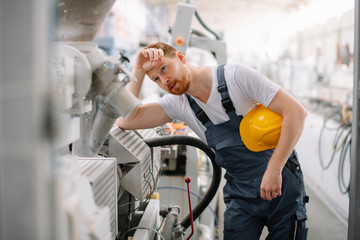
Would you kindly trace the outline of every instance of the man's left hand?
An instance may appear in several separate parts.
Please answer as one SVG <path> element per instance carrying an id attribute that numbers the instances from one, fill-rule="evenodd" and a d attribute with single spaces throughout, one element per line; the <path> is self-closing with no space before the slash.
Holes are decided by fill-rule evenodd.
<path id="1" fill-rule="evenodd" d="M 268 170 L 265 171 L 261 184 L 260 188 L 260 192 L 261 198 L 265 200 L 269 200 L 269 201 L 277 197 L 281 196 L 282 176 L 280 171 L 272 171 L 268 169 Z"/>

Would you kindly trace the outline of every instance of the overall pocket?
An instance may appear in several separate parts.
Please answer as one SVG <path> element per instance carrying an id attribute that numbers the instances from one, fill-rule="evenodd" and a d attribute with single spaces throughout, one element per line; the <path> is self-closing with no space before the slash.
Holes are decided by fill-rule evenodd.
<path id="1" fill-rule="evenodd" d="M 285 163 L 285 168 L 291 181 L 295 182 L 295 186 L 292 191 L 296 191 L 298 196 L 296 202 L 297 200 L 298 206 L 296 212 L 296 216 L 297 220 L 303 220 L 307 218 L 306 209 L 305 204 L 309 201 L 309 197 L 306 194 L 305 186 L 304 183 L 304 179 L 300 164 L 297 157 L 297 154 L 294 152 L 289 158 L 286 164 Z M 293 196 L 294 193 L 289 194 Z"/>
<path id="2" fill-rule="evenodd" d="M 239 201 L 235 199 L 240 199 L 244 200 L 249 199 L 255 199 L 260 197 L 260 185 L 262 180 L 262 176 L 258 176 L 254 178 L 250 178 L 246 180 L 239 180 L 233 177 L 227 172 L 224 177 L 227 181 L 223 189 L 224 197 L 225 202 L 237 201 Z"/>
<path id="3" fill-rule="evenodd" d="M 291 155 L 285 165 L 290 171 L 297 179 L 300 183 L 303 183 L 304 181 L 304 179 L 300 164 L 297 158 L 297 157 L 296 153 L 295 153 Z"/>

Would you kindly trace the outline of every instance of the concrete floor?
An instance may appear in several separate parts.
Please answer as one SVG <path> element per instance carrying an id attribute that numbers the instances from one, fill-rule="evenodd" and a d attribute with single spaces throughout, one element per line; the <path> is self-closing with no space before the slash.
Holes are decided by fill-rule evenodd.
<path id="1" fill-rule="evenodd" d="M 306 189 L 308 195 L 310 196 L 310 200 L 307 207 L 308 215 L 308 219 L 307 224 L 309 228 L 308 240 L 320 240 L 324 239 L 329 240 L 347 240 L 347 226 L 322 202 L 312 190 L 308 185 Z"/>
<path id="2" fill-rule="evenodd" d="M 307 240 L 347 240 L 347 227 L 319 198 L 313 191 L 309 186 L 306 186 L 307 195 L 311 198 L 307 206 L 307 213 L 308 217 L 307 226 L 309 229 L 308 236 Z M 260 239 L 265 240 L 267 233 L 267 229 L 265 229 Z"/>

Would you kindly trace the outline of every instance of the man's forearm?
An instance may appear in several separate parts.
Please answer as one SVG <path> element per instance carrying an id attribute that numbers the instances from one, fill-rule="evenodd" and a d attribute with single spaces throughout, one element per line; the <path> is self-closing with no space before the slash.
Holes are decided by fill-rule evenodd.
<path id="1" fill-rule="evenodd" d="M 139 107 L 133 111 L 127 118 L 119 117 L 116 121 L 116 125 L 122 129 L 127 130 L 128 130 L 135 129 L 130 126 L 133 121 L 134 123 L 134 119 L 135 119 L 137 114 L 139 110 Z"/>
<path id="2" fill-rule="evenodd" d="M 304 126 L 305 119 L 307 114 L 306 111 L 300 103 L 292 96 L 282 89 L 280 89 L 273 99 L 269 105 L 269 108 L 275 112 L 281 115 L 283 118 L 280 136 L 277 146 L 273 153 L 268 166 L 268 170 L 273 171 L 281 172 L 281 171 L 293 149 L 298 141 L 302 133 Z"/>
<path id="3" fill-rule="evenodd" d="M 138 98 L 140 97 L 141 88 L 144 80 L 145 74 L 143 71 L 134 67 L 132 71 L 133 76 L 138 80 L 136 81 L 131 81 L 127 84 L 126 88 L 135 96 Z"/>
<path id="4" fill-rule="evenodd" d="M 266 170 L 263 176 L 262 182 L 260 188 L 261 197 L 265 200 L 270 200 L 279 196 L 281 196 L 282 176 L 282 171 L 287 160 L 291 152 L 295 146 L 301 135 L 304 125 L 306 113 L 300 106 L 297 110 L 293 109 L 283 115 L 283 121 L 282 128 L 279 141 L 270 159 Z"/>
<path id="5" fill-rule="evenodd" d="M 275 150 L 269 162 L 268 169 L 276 171 L 281 171 L 293 149 L 298 141 L 302 133 L 306 116 L 306 112 L 302 109 L 298 109 L 300 110 L 289 114 L 291 116 L 284 116 L 281 133 L 279 141 Z"/>

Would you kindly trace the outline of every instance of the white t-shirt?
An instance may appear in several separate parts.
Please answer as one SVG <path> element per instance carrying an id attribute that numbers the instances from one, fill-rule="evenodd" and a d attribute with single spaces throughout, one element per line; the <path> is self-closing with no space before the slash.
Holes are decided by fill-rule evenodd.
<path id="1" fill-rule="evenodd" d="M 225 67 L 225 78 L 228 91 L 237 115 L 245 115 L 258 103 L 260 103 L 267 107 L 280 88 L 281 87 L 270 80 L 263 74 L 256 71 L 244 65 L 234 64 L 227 64 Z M 206 138 L 204 133 L 206 129 L 196 117 L 189 104 L 188 100 L 185 95 L 177 95 L 167 94 L 160 99 L 159 103 L 171 119 L 185 122 L 202 140 L 206 142 Z M 216 70 L 218 66 L 212 66 L 212 89 L 208 100 L 206 104 L 194 97 L 193 98 L 196 102 L 203 110 L 214 124 L 219 124 L 229 120 L 229 116 L 226 113 L 221 103 L 221 96 L 217 89 L 218 83 Z"/>

